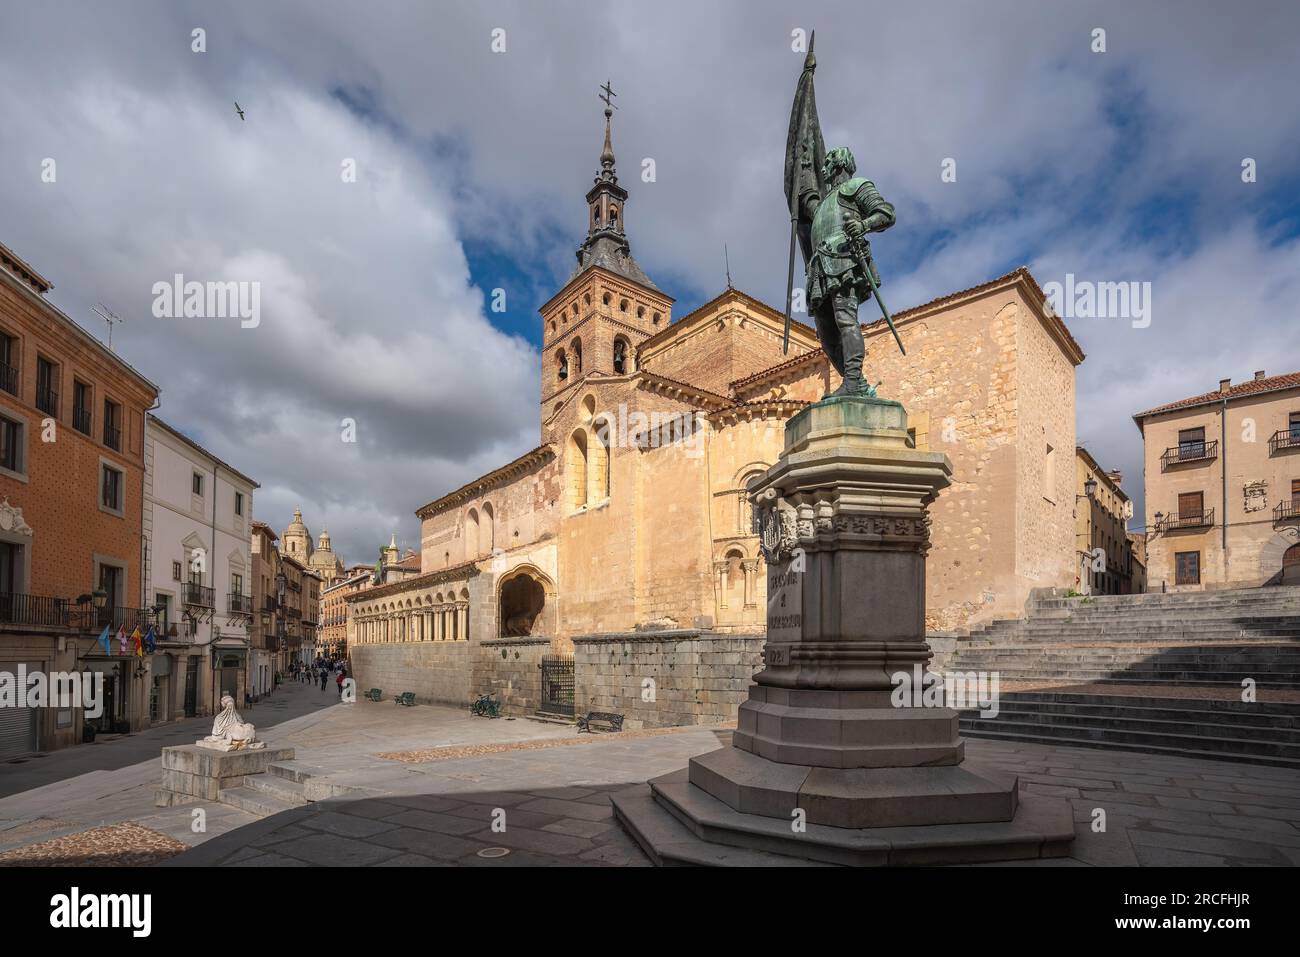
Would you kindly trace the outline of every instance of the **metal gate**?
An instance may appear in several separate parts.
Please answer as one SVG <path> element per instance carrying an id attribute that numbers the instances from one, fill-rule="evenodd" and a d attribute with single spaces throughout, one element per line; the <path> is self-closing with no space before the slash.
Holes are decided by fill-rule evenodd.
<path id="1" fill-rule="evenodd" d="M 539 710 L 546 713 L 570 717 L 574 715 L 575 664 L 573 655 L 546 655 L 541 657 L 542 687 L 541 703 Z"/>
<path id="2" fill-rule="evenodd" d="M 187 659 L 187 666 L 185 680 L 184 703 L 184 713 L 186 717 L 193 717 L 197 715 L 198 660 L 193 655 Z"/>

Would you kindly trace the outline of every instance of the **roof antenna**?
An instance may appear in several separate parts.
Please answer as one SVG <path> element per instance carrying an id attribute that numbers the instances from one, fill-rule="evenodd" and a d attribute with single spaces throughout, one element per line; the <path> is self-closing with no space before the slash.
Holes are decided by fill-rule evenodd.
<path id="1" fill-rule="evenodd" d="M 724 242 L 724 258 L 726 269 L 726 275 L 727 289 L 729 290 L 733 289 L 729 266 L 729 254 L 727 244 Z"/>
<path id="2" fill-rule="evenodd" d="M 109 310 L 101 302 L 94 307 L 94 311 L 106 322 L 108 329 L 107 342 L 107 346 L 111 351 L 112 345 L 112 333 L 113 325 L 122 321 L 121 319 Z"/>

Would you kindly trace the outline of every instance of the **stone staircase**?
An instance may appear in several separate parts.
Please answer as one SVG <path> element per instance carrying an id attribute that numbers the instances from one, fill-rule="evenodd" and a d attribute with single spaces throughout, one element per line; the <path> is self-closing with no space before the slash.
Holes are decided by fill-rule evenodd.
<path id="1" fill-rule="evenodd" d="M 266 773 L 245 776 L 241 785 L 221 789 L 218 796 L 219 803 L 235 807 L 263 818 L 317 801 L 354 793 L 360 789 L 331 783 L 320 770 L 296 760 L 273 761 L 268 767 Z"/>
<path id="2" fill-rule="evenodd" d="M 1130 750 L 1284 766 L 1300 767 L 1300 587 L 1280 587 L 1216 592 L 1038 599 L 1024 619 L 993 622 L 959 641 L 943 667 L 944 672 L 997 671 L 1003 688 L 996 717 L 983 717 L 976 711 L 961 712 L 961 733 L 972 737 Z M 1249 703 L 1240 700 L 1244 680 L 1283 699 Z"/>

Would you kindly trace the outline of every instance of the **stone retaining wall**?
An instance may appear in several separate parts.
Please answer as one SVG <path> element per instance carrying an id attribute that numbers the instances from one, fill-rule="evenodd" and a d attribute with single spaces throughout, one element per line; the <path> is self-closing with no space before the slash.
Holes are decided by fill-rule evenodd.
<path id="1" fill-rule="evenodd" d="M 675 630 L 670 631 L 592 635 L 574 638 L 576 693 L 575 707 L 578 715 L 590 710 L 619 712 L 625 715 L 625 727 L 631 729 L 719 723 L 734 720 L 740 703 L 746 700 L 753 673 L 760 670 L 763 635 L 737 635 Z"/>
<path id="2" fill-rule="evenodd" d="M 504 704 L 505 713 L 510 715 L 531 714 L 539 709 L 541 702 L 541 657 L 549 652 L 551 641 L 544 637 L 487 639 L 477 645 L 475 652 L 472 682 L 472 697 L 491 692 Z"/>
<path id="3" fill-rule="evenodd" d="M 350 651 L 358 693 L 363 695 L 371 688 L 382 689 L 385 701 L 402 692 L 414 692 L 418 703 L 437 703 L 468 707 L 471 700 L 471 665 L 475 651 L 469 641 L 422 641 L 398 643 L 365 643 L 354 646 Z"/>

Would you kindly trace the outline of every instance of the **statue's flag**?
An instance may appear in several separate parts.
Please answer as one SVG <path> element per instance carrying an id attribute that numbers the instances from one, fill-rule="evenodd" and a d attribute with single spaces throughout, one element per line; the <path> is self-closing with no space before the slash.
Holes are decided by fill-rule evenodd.
<path id="1" fill-rule="evenodd" d="M 825 149 L 815 100 L 814 77 L 816 62 L 813 50 L 815 31 L 811 36 L 803 70 L 797 83 L 791 114 L 787 140 L 784 183 L 791 224 L 791 234 L 783 352 L 788 352 L 790 322 L 793 299 L 795 241 L 797 236 L 806 269 L 811 255 L 811 219 L 803 215 L 801 197 L 813 192 L 820 198 L 824 193 L 823 168 Z"/>
<path id="2" fill-rule="evenodd" d="M 107 656 L 111 655 L 110 634 L 110 625 L 106 624 L 98 640 L 102 646 L 104 654 Z"/>

